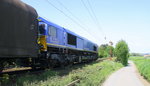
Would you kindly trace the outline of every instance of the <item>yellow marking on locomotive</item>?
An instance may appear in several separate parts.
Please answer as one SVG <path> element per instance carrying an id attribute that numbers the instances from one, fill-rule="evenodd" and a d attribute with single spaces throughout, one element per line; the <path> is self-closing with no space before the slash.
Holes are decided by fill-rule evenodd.
<path id="1" fill-rule="evenodd" d="M 43 20 L 39 19 L 40 17 L 38 15 L 37 19 L 38 21 L 42 21 Z"/>
<path id="2" fill-rule="evenodd" d="M 42 48 L 39 50 L 43 51 L 47 51 L 47 50 L 46 37 L 45 35 L 41 35 L 39 38 L 38 44 L 42 45 Z"/>
<path id="3" fill-rule="evenodd" d="M 59 45 L 55 44 L 47 43 L 47 45 L 56 46 L 61 47 L 65 47 L 67 46 Z"/>
<path id="4" fill-rule="evenodd" d="M 43 21 L 40 19 L 38 19 L 38 21 Z"/>

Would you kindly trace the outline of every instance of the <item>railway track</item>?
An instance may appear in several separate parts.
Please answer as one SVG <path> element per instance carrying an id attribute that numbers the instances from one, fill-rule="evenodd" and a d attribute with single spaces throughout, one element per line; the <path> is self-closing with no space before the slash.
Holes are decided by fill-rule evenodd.
<path id="1" fill-rule="evenodd" d="M 11 75 L 14 74 L 18 74 L 28 72 L 32 70 L 33 69 L 29 67 L 25 67 L 23 68 L 15 68 L 7 69 L 3 70 L 0 74 L 2 75 L 3 74 L 7 74 Z"/>
<path id="2" fill-rule="evenodd" d="M 16 68 L 6 69 L 1 72 L 0 75 L 6 74 L 10 75 L 17 74 L 29 73 L 29 72 L 33 73 L 31 72 L 37 72 L 35 71 L 39 72 L 37 71 L 42 71 L 46 69 L 39 69 L 41 68 L 37 69 L 33 69 L 30 67 L 23 67 L 21 68 Z M 90 63 L 91 62 L 84 62 L 82 63 L 75 63 L 72 65 L 70 66 L 77 66 Z M 110 58 L 103 58 L 101 59 L 97 59 L 96 62 L 98 62 L 108 59 L 112 59 Z M 58 70 L 64 69 L 61 67 L 57 67 L 55 68 L 52 69 L 57 71 Z M 68 67 L 68 66 L 67 65 L 67 67 Z"/>
<path id="3" fill-rule="evenodd" d="M 97 63 L 103 61 L 107 59 L 108 59 L 110 58 L 106 58 L 104 59 L 99 59 L 95 61 L 91 62 L 76 63 L 72 65 L 66 66 L 63 68 L 64 67 L 59 67 L 53 68 L 49 70 L 50 69 L 40 69 L 34 70 L 30 68 L 32 67 L 18 68 L 11 69 L 3 70 L 3 71 L 0 76 L 0 86 L 8 86 L 7 81 L 9 81 L 9 84 L 14 83 L 16 83 L 16 81 L 19 77 L 23 77 L 35 75 L 35 76 L 39 76 L 45 73 L 47 73 L 47 72 L 52 70 L 53 72 L 57 72 L 60 77 L 63 76 L 70 74 L 68 73 L 76 69 L 81 68 L 87 65 L 92 65 L 90 64 Z M 65 86 L 74 86 L 74 84 L 79 83 L 80 83 L 80 80 L 76 80 L 72 82 Z M 16 78 L 17 76 L 18 78 Z M 10 84 L 9 86 L 11 86 Z M 7 82 L 4 82 L 5 81 Z"/>

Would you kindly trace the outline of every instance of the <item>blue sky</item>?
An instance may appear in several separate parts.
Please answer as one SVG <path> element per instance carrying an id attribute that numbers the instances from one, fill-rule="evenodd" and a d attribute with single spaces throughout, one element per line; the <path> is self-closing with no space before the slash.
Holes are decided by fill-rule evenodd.
<path id="1" fill-rule="evenodd" d="M 48 20 L 53 22 L 68 29 L 100 45 L 104 43 L 109 43 L 107 42 L 112 41 L 114 43 L 114 47 L 118 41 L 122 39 L 126 41 L 128 44 L 131 52 L 145 53 L 150 52 L 150 33 L 149 35 L 150 27 L 150 0 L 89 0 L 90 3 L 99 23 L 98 25 L 94 23 L 96 23 L 89 14 L 87 10 L 84 6 L 82 2 L 82 0 L 49 0 L 50 4 L 51 3 L 68 16 L 72 19 L 78 22 L 81 26 L 75 23 L 55 8 L 49 4 L 47 0 L 21 0 L 24 2 L 34 7 L 37 11 L 39 15 L 39 16 L 43 17 Z M 85 4 L 88 8 L 90 11 L 90 5 L 88 4 L 88 0 L 83 0 Z M 60 5 L 57 1 L 61 2 L 70 12 L 69 12 L 61 5 Z M 73 13 L 76 17 L 72 16 Z M 106 41 L 104 38 L 106 35 Z M 70 14 L 71 11 L 72 14 Z M 82 26 L 83 28 L 80 27 Z"/>

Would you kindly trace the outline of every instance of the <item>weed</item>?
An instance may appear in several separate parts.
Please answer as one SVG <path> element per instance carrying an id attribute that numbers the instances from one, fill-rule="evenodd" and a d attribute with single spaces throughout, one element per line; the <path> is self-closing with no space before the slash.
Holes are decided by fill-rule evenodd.
<path id="1" fill-rule="evenodd" d="M 95 62 L 87 64 L 82 65 L 77 67 L 73 67 L 66 69 L 58 71 L 57 72 L 52 70 L 48 70 L 45 72 L 44 73 L 35 75 L 27 74 L 18 78 L 16 81 L 16 82 L 15 86 L 64 86 L 78 79 L 80 79 L 80 83 L 76 83 L 76 86 L 96 86 L 101 85 L 106 78 L 113 72 L 124 66 L 120 63 L 117 63 L 113 61 L 104 61 L 102 62 Z"/>
<path id="2" fill-rule="evenodd" d="M 149 81 L 150 81 L 150 59 L 147 59 L 143 57 L 130 57 L 130 60 L 133 60 L 137 67 L 142 76 L 145 76 L 143 77 Z"/>

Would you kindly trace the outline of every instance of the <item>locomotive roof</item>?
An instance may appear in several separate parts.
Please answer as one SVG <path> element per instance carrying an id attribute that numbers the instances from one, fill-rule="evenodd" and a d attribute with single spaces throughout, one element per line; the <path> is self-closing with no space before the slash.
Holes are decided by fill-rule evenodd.
<path id="1" fill-rule="evenodd" d="M 45 19 L 41 17 L 38 17 L 39 21 L 42 21 L 48 24 L 60 29 L 63 30 L 63 27 L 60 26 L 49 21 L 48 21 Z"/>

